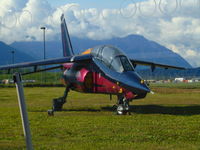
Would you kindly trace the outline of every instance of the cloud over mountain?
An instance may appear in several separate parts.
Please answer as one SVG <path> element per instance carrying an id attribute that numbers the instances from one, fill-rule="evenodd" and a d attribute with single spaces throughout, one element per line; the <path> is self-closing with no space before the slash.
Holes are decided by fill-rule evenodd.
<path id="1" fill-rule="evenodd" d="M 47 40 L 54 40 L 60 38 L 60 17 L 63 12 L 65 14 L 70 34 L 80 38 L 87 38 L 97 40 L 109 39 L 113 37 L 123 37 L 132 34 L 140 34 L 169 48 L 178 53 L 188 60 L 192 65 L 199 66 L 200 62 L 198 58 L 200 57 L 200 50 L 199 46 L 200 36 L 200 0 L 149 0 L 135 3 L 131 0 L 127 3 L 128 0 L 124 0 L 119 8 L 113 9 L 104 9 L 100 10 L 96 8 L 83 9 L 77 4 L 73 3 L 64 5 L 57 8 L 52 7 L 46 0 L 1 0 L 0 5 L 4 7 L 0 11 L 0 40 L 9 43 L 16 41 L 23 41 L 42 40 L 42 34 L 40 27 L 45 25 L 47 28 Z"/>

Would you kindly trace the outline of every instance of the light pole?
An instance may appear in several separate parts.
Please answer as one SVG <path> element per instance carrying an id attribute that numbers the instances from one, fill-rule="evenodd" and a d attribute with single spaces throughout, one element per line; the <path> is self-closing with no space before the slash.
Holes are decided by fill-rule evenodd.
<path id="1" fill-rule="evenodd" d="M 46 58 L 46 51 L 45 38 L 45 31 L 46 27 L 42 27 L 39 29 L 43 30 L 43 35 L 44 47 L 44 61 Z"/>
<path id="2" fill-rule="evenodd" d="M 39 29 L 43 30 L 43 34 L 44 48 L 44 61 L 46 58 L 46 51 L 45 38 L 45 32 L 46 26 L 45 28 L 44 26 Z M 46 83 L 46 73 L 44 71 L 44 83 Z M 44 68 L 45 70 L 45 67 Z"/>

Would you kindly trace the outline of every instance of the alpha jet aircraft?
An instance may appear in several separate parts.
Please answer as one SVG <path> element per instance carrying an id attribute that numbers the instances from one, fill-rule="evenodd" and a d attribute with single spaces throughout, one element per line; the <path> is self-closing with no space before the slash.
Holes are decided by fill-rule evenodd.
<path id="1" fill-rule="evenodd" d="M 63 103 L 66 103 L 67 96 L 70 90 L 86 93 L 98 93 L 104 94 L 117 95 L 117 106 L 116 110 L 117 114 L 126 114 L 129 110 L 129 102 L 135 99 L 141 99 L 145 97 L 151 91 L 147 85 L 142 78 L 138 75 L 134 69 L 138 65 L 146 65 L 151 66 L 153 71 L 156 67 L 169 68 L 180 69 L 184 69 L 180 67 L 172 66 L 136 60 L 129 59 L 122 51 L 115 47 L 110 45 L 106 45 L 98 46 L 91 48 L 87 50 L 81 54 L 77 55 L 74 54 L 67 27 L 64 16 L 63 14 L 61 17 L 61 30 L 63 49 L 63 58 L 58 58 L 38 61 L 9 65 L 0 67 L 0 70 L 8 70 L 18 68 L 33 67 L 35 71 L 26 73 L 23 75 L 27 74 L 62 68 L 63 72 L 62 78 L 64 82 L 66 88 L 63 96 L 59 98 L 53 100 L 52 111 L 49 111 L 49 114 L 53 114 L 54 111 L 58 111 L 62 110 Z M 51 67 L 44 69 L 39 69 L 38 66 L 46 66 L 51 64 Z M 52 67 L 53 64 L 57 66 Z"/>

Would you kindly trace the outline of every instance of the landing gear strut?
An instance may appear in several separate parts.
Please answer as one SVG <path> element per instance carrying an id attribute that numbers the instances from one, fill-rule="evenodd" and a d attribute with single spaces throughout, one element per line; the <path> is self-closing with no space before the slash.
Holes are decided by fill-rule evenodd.
<path id="1" fill-rule="evenodd" d="M 117 108 L 116 111 L 117 115 L 126 115 L 128 112 L 129 116 L 131 114 L 129 108 L 129 102 L 125 97 L 120 95 L 121 96 L 118 96 Z"/>
<path id="2" fill-rule="evenodd" d="M 52 104 L 53 102 L 52 109 L 50 110 L 48 110 L 48 114 L 49 116 L 53 116 L 54 115 L 54 111 L 61 111 L 63 106 L 66 102 L 66 101 L 68 94 L 69 90 L 70 92 L 70 86 L 67 86 L 66 88 L 63 96 L 55 99 L 53 99 Z"/>

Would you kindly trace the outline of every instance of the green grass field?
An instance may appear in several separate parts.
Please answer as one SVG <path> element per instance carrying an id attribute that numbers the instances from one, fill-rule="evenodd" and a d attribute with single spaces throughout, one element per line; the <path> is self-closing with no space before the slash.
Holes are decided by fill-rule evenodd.
<path id="1" fill-rule="evenodd" d="M 200 87 L 191 88 L 193 85 L 183 88 L 174 86 L 162 87 L 155 85 L 153 87 L 154 95 L 150 94 L 144 99 L 131 102 L 131 106 L 132 115 L 122 116 L 118 116 L 113 113 L 112 106 L 116 103 L 115 96 L 111 102 L 108 95 L 98 95 L 84 94 L 73 92 L 69 93 L 68 103 L 64 105 L 64 111 L 55 113 L 53 117 L 47 116 L 47 110 L 51 108 L 51 100 L 62 95 L 64 88 L 53 87 L 49 88 L 43 88 L 39 87 L 31 88 L 25 88 L 25 95 L 27 103 L 33 143 L 35 150 L 72 150 L 74 149 L 79 150 L 83 149 L 90 150 L 96 149 L 109 150 L 128 150 L 132 149 L 153 150 L 162 150 L 181 149 L 188 150 L 195 149 L 200 149 Z M 0 150 L 5 150 L 26 149 L 25 144 L 18 105 L 17 97 L 15 88 L 0 88 Z"/>

